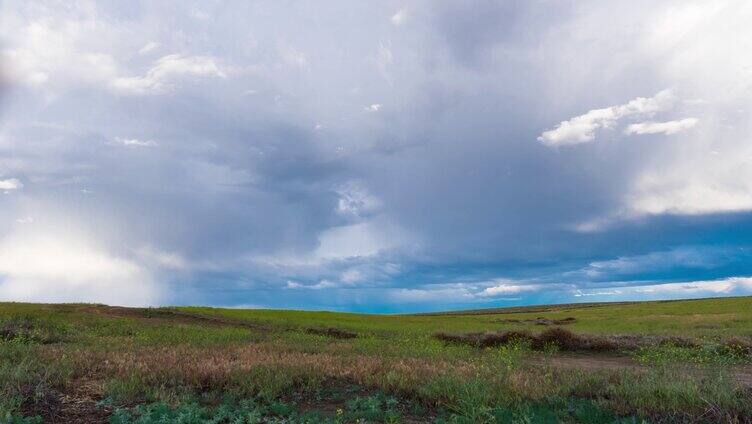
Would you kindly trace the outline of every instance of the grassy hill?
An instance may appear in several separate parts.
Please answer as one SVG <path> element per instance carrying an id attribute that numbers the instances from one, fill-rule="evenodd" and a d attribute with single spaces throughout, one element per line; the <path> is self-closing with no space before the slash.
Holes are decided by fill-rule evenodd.
<path id="1" fill-rule="evenodd" d="M 541 306 L 414 315 L 373 315 L 300 311 L 228 309 L 197 307 L 161 308 L 127 308 L 85 304 L 48 305 L 0 302 L 0 422 L 228 422 L 333 423 L 356 422 L 430 422 L 463 423 L 504 422 L 752 422 L 752 297 L 659 302 L 632 302 Z"/>

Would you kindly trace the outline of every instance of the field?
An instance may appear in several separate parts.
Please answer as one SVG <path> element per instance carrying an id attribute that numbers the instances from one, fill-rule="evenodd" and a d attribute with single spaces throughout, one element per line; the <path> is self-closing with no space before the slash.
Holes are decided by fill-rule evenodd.
<path id="1" fill-rule="evenodd" d="M 527 423 L 752 422 L 752 297 L 678 301 L 548 306 L 416 315 L 371 315 L 319 312 L 199 308 L 125 308 L 86 304 L 49 305 L 12 303 L 0 304 L 0 423 L 75 422 L 152 423 L 347 423 L 352 422 Z"/>

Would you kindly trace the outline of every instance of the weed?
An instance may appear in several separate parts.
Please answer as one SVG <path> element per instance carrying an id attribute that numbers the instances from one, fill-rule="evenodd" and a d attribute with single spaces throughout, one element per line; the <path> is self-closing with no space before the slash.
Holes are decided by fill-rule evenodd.
<path id="1" fill-rule="evenodd" d="M 17 344 L 45 344 L 54 343 L 62 341 L 66 330 L 63 326 L 55 325 L 37 319 L 26 317 L 14 317 L 4 322 L 0 322 L 0 341 Z"/>
<path id="2" fill-rule="evenodd" d="M 752 357 L 746 345 L 736 340 L 732 340 L 721 344 L 715 343 L 708 343 L 695 347 L 689 347 L 667 343 L 654 346 L 650 346 L 641 348 L 635 352 L 634 356 L 637 361 L 644 364 L 650 364 L 654 365 L 658 364 L 682 363 L 705 364 L 727 365 L 740 364 L 752 362 Z"/>

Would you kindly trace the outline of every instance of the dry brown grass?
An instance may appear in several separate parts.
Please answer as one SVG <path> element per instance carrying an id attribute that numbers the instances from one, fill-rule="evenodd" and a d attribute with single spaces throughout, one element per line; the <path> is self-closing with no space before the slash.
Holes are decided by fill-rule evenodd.
<path id="1" fill-rule="evenodd" d="M 137 376 L 147 384 L 193 387 L 197 390 L 222 389 L 234 390 L 251 395 L 256 395 L 268 385 L 287 385 L 278 389 L 298 389 L 318 385 L 327 380 L 337 380 L 405 392 L 438 375 L 472 376 L 478 374 L 478 367 L 470 362 L 411 358 L 385 358 L 361 355 L 342 356 L 335 353 L 313 353 L 281 351 L 258 345 L 247 345 L 221 348 L 201 348 L 186 346 L 156 347 L 124 349 L 116 352 L 85 349 L 73 350 L 55 347 L 45 350 L 49 361 L 67 359 L 73 367 L 73 379 L 94 379 L 102 381 L 110 379 L 125 379 Z"/>
<path id="2" fill-rule="evenodd" d="M 472 381 L 480 382 L 481 391 L 490 397 L 483 401 L 492 404 L 503 399 L 526 399 L 530 401 L 543 401 L 553 396 L 567 397 L 571 396 L 598 399 L 609 396 L 613 390 L 628 392 L 626 388 L 643 384 L 664 384 L 652 379 L 648 369 L 640 367 L 625 372 L 623 367 L 594 367 L 585 372 L 544 360 L 532 363 L 524 361 L 510 369 L 485 357 L 470 354 L 467 358 L 453 360 L 432 358 L 395 358 L 370 355 L 342 355 L 335 352 L 305 352 L 280 350 L 261 344 L 218 347 L 198 347 L 186 345 L 158 347 L 132 346 L 115 351 L 107 349 L 98 350 L 60 345 L 43 346 L 46 362 L 68 361 L 73 370 L 71 381 L 97 381 L 100 386 L 114 380 L 135 382 L 140 393 L 154 387 L 167 392 L 184 389 L 196 394 L 210 391 L 271 399 L 284 398 L 292 393 L 312 394 L 319 388 L 353 384 L 370 389 L 377 389 L 416 399 L 433 406 L 451 404 L 462 386 Z M 560 343 L 570 349 L 581 349 L 582 337 L 569 332 L 557 330 L 536 336 L 536 340 Z M 638 400 L 630 400 L 621 406 L 626 414 L 640 405 Z M 506 334 L 506 341 L 518 339 L 528 333 Z M 445 386 L 431 386 L 431 381 L 448 381 Z M 132 398 L 132 404 L 147 401 L 142 397 Z"/>

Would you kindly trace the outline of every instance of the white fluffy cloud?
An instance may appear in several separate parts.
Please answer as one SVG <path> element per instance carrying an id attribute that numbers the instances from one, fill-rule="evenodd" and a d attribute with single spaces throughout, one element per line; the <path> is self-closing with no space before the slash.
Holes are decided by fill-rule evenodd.
<path id="1" fill-rule="evenodd" d="M 63 14 L 46 16 L 42 13 L 38 19 L 25 21 L 11 15 L 0 21 L 5 30 L 2 34 L 7 47 L 0 51 L 0 60 L 9 65 L 6 71 L 11 81 L 49 90 L 70 88 L 82 83 L 95 85 L 111 89 L 118 93 L 133 95 L 161 93 L 171 88 L 171 81 L 180 76 L 225 77 L 225 74 L 212 57 L 199 55 L 175 54 L 166 55 L 157 60 L 143 76 L 126 76 L 130 73 L 120 58 L 127 55 L 121 49 L 130 35 L 123 27 L 111 27 L 92 9 L 73 7 L 70 15 Z M 156 51 L 160 44 L 150 40 L 137 53 L 143 55 Z"/>
<path id="2" fill-rule="evenodd" d="M 0 190 L 8 191 L 12 191 L 20 189 L 23 187 L 23 183 L 19 180 L 15 178 L 10 178 L 12 179 L 8 179 L 0 180 Z"/>
<path id="3" fill-rule="evenodd" d="M 488 297 L 493 297 L 516 294 L 523 292 L 535 291 L 540 289 L 539 285 L 532 284 L 524 285 L 514 282 L 504 281 L 486 288 L 479 293 L 479 296 Z"/>
<path id="4" fill-rule="evenodd" d="M 619 296 L 629 299 L 643 299 L 652 297 L 660 299 L 739 295 L 747 295 L 752 293 L 752 277 L 731 277 L 715 280 L 692 281 L 672 283 L 609 287 L 604 287 L 592 290 L 575 290 L 573 296 L 578 297 L 608 297 Z"/>
<path id="5" fill-rule="evenodd" d="M 547 146 L 556 146 L 578 144 L 594 141 L 598 130 L 612 128 L 623 118 L 634 116 L 643 116 L 672 109 L 677 99 L 674 93 L 668 89 L 660 92 L 651 98 L 638 97 L 624 104 L 600 109 L 593 109 L 584 114 L 559 123 L 554 129 L 543 132 L 537 139 Z"/>
<path id="6" fill-rule="evenodd" d="M 151 140 L 143 140 L 132 138 L 133 139 L 126 138 L 116 137 L 112 140 L 111 144 L 115 145 L 119 145 L 129 147 L 153 147 L 157 145 L 157 143 Z"/>
<path id="7" fill-rule="evenodd" d="M 669 135 L 681 132 L 692 128 L 697 124 L 698 120 L 697 118 L 685 118 L 685 119 L 663 122 L 653 122 L 651 121 L 638 123 L 629 125 L 625 130 L 625 134 L 629 135 L 634 134 L 642 135 L 643 134 L 664 134 Z"/>
<path id="8" fill-rule="evenodd" d="M 39 87 L 57 83 L 69 83 L 73 81 L 96 82 L 106 82 L 116 74 L 117 66 L 113 57 L 105 51 L 99 50 L 97 43 L 106 43 L 108 39 L 106 26 L 92 18 L 68 19 L 56 19 L 42 18 L 25 22 L 9 18 L 0 22 L 8 31 L 3 32 L 8 47 L 0 51 L 0 60 L 9 65 L 7 71 L 11 80 L 32 86 Z M 82 45 L 88 45 L 91 49 L 84 49 Z"/>

